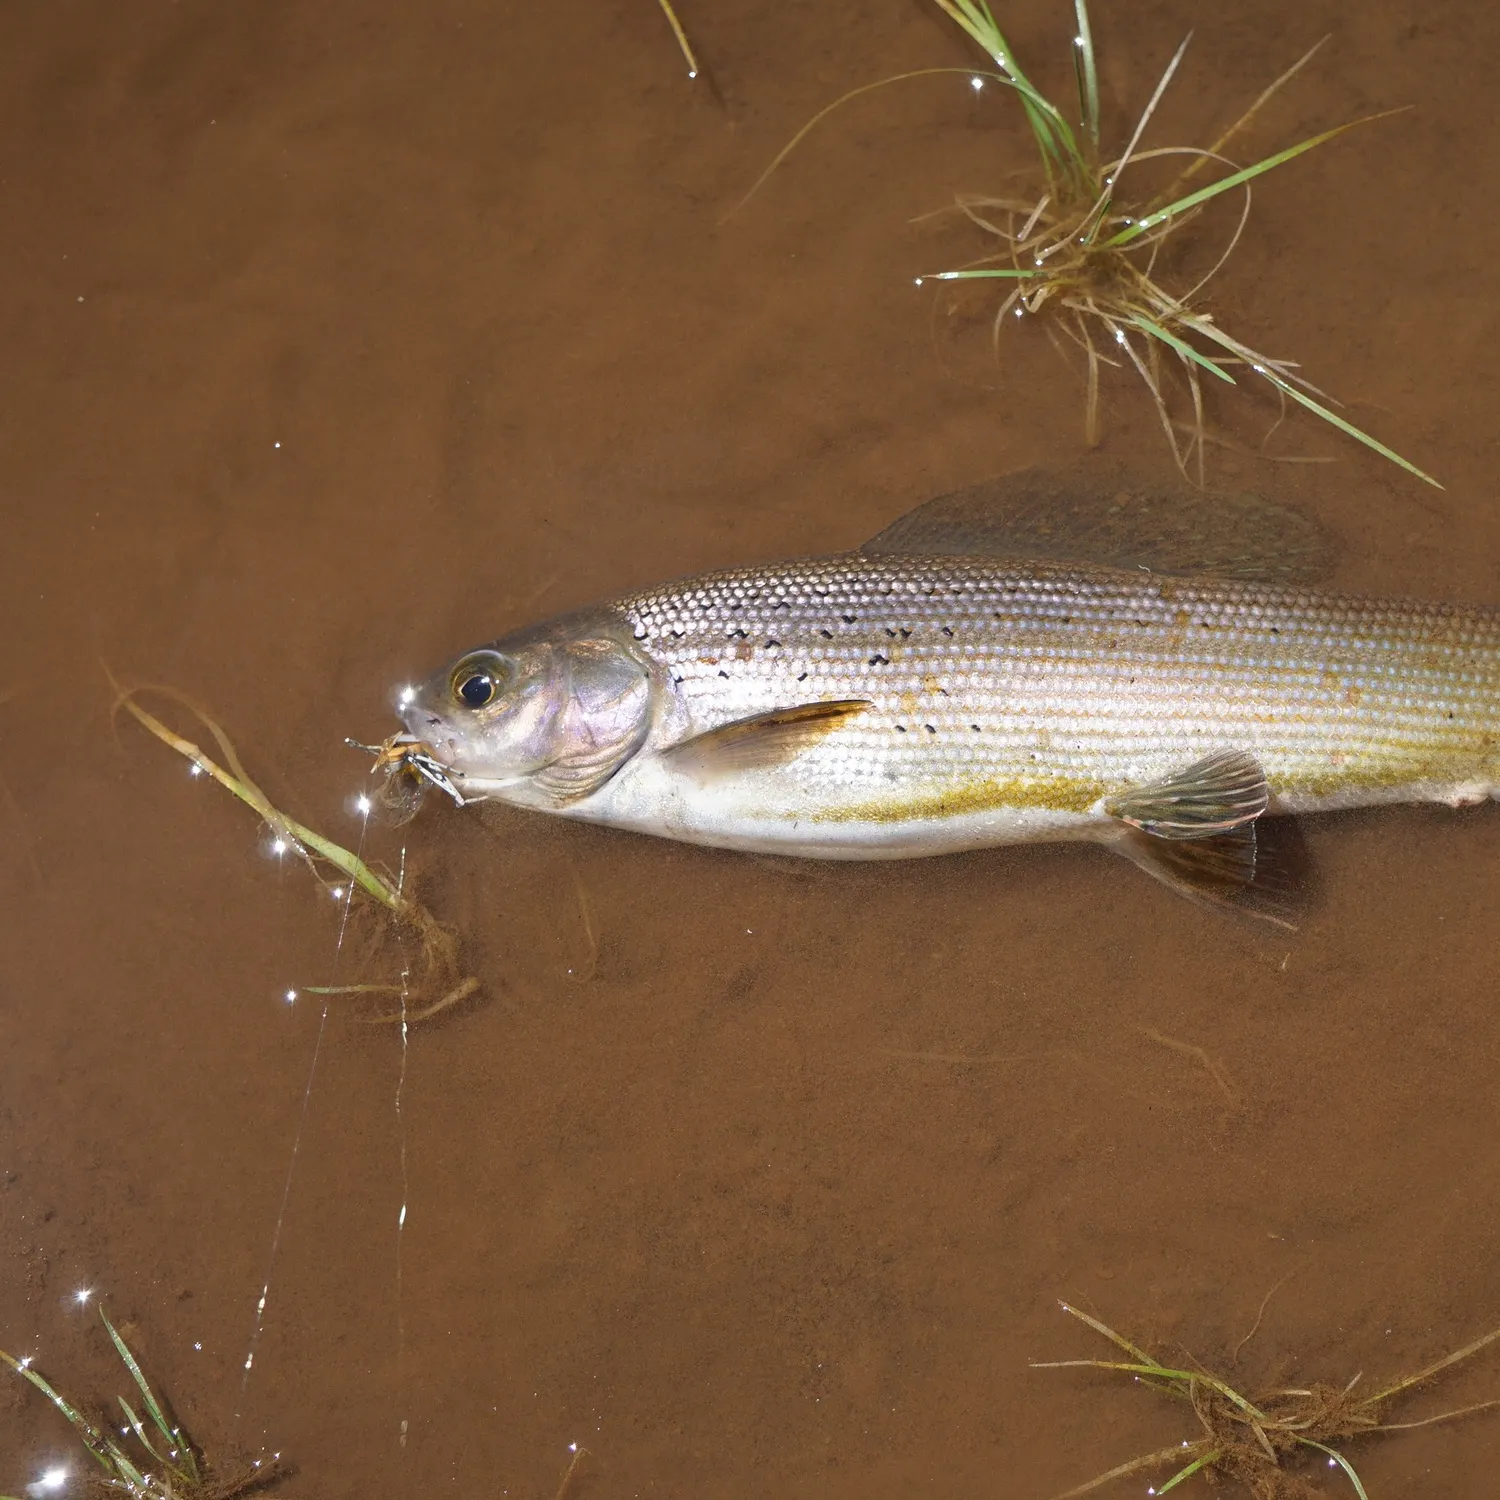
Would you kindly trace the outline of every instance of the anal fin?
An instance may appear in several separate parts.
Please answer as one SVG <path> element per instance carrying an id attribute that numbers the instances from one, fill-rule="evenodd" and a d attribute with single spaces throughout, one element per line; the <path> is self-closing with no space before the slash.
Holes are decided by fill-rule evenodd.
<path id="1" fill-rule="evenodd" d="M 1113 847 L 1146 872 L 1196 903 L 1257 918 L 1290 931 L 1298 927 L 1294 918 L 1301 904 L 1296 898 L 1291 883 L 1292 869 L 1277 859 L 1268 857 L 1255 822 L 1247 822 L 1240 827 L 1194 839 L 1161 839 L 1131 827 Z"/>
<path id="2" fill-rule="evenodd" d="M 817 702 L 775 709 L 730 722 L 687 739 L 664 753 L 677 768 L 704 779 L 728 773 L 774 768 L 787 763 L 816 744 L 839 725 L 871 706 L 868 699 L 852 699 Z"/>
<path id="3" fill-rule="evenodd" d="M 1117 850 L 1163 883 L 1198 903 L 1236 910 L 1293 930 L 1292 863 L 1277 853 L 1286 840 L 1265 841 L 1259 821 L 1267 809 L 1270 793 L 1259 761 L 1245 751 L 1227 750 L 1210 755 L 1161 780 L 1128 789 L 1106 803 L 1107 811 L 1123 824 Z"/>

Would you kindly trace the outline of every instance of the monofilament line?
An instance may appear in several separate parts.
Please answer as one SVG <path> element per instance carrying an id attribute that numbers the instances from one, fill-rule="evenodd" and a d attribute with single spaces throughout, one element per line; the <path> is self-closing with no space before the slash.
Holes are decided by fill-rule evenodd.
<path id="1" fill-rule="evenodd" d="M 410 964 L 404 953 L 400 979 L 400 1023 L 401 1051 L 397 1085 L 394 1099 L 400 1167 L 401 1199 L 396 1230 L 395 1277 L 397 1331 L 397 1359 L 398 1381 L 404 1378 L 404 1317 L 402 1259 L 403 1233 L 407 1216 L 408 1182 L 407 1141 L 402 1110 L 404 1089 L 407 1073 L 409 1042 L 408 1008 Z M 401 852 L 397 885 L 398 894 L 404 897 L 404 882 L 407 852 L 404 843 Z M 403 1417 L 399 1427 L 399 1445 L 405 1448 L 409 1424 Z"/>
<path id="2" fill-rule="evenodd" d="M 267 1303 L 290 1197 L 329 1014 L 329 998 L 325 995 L 301 1103 L 280 1202 L 272 1234 L 265 1276 L 242 1369 L 240 1403 L 242 1408 L 255 1356 L 264 1326 Z M 330 971 L 329 989 L 337 985 L 339 966 L 354 896 L 354 882 L 350 880 L 334 891 L 341 903 L 340 919 Z M 368 806 L 364 806 L 356 855 L 361 860 L 368 826 Z M 236 1424 L 241 1418 L 243 1411 L 235 1411 Z M 403 975 L 403 1005 L 405 980 Z"/>

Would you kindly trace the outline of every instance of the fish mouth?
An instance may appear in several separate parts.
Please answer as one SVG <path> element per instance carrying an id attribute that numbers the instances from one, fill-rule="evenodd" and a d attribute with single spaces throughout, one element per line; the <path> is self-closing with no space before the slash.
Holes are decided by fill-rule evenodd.
<path id="1" fill-rule="evenodd" d="M 446 759 L 438 746 L 409 730 L 392 736 L 378 746 L 357 745 L 375 756 L 374 772 L 384 771 L 388 777 L 406 775 L 438 789 L 462 807 L 486 800 L 496 793 L 528 782 L 534 773 L 522 772 L 510 775 L 490 775 L 463 770 L 451 759 Z M 456 750 L 455 742 L 448 740 L 450 754 Z"/>
<path id="2" fill-rule="evenodd" d="M 465 779 L 465 772 L 450 763 L 444 761 L 431 743 L 408 731 L 403 731 L 390 737 L 378 746 L 364 745 L 352 740 L 347 742 L 374 755 L 373 773 L 385 772 L 388 782 L 405 775 L 420 783 L 437 788 L 461 807 L 477 799 L 466 796 L 456 783 Z"/>

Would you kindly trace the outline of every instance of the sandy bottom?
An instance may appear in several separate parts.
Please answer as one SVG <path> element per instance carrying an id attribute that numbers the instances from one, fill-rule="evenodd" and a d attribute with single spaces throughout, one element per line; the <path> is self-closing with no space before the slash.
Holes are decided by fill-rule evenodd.
<path id="1" fill-rule="evenodd" d="M 938 76 L 866 96 L 829 120 L 736 218 L 717 222 L 802 121 L 850 86 L 971 56 L 936 9 L 909 2 L 679 5 L 716 84 L 691 83 L 653 0 L 56 3 L 0 12 L 0 611 L 7 648 L 0 690 L 0 1343 L 87 1399 L 121 1388 L 86 1288 L 107 1304 L 210 1452 L 285 1451 L 301 1471 L 285 1492 L 325 1500 L 552 1495 L 578 1443 L 578 1496 L 1045 1496 L 1194 1429 L 1186 1409 L 1105 1376 L 1027 1366 L 1100 1351 L 1058 1298 L 1254 1385 L 1400 1373 L 1500 1323 L 1500 1035 L 1494 943 L 1500 812 L 1412 809 L 1309 822 L 1322 895 L 1294 938 L 1212 919 L 1098 850 L 1024 849 L 881 867 L 794 867 L 506 812 L 472 816 L 432 803 L 404 830 L 370 828 L 367 852 L 409 866 L 431 906 L 461 932 L 483 996 L 402 1040 L 288 988 L 379 976 L 300 868 L 274 859 L 254 818 L 129 723 L 112 730 L 105 675 L 174 685 L 212 706 L 269 792 L 298 817 L 354 843 L 363 762 L 340 741 L 388 734 L 398 685 L 525 620 L 682 572 L 852 544 L 931 493 L 1081 452 L 1082 380 L 1031 326 L 1008 328 L 996 363 L 981 328 L 911 282 L 981 251 L 953 222 L 911 222 L 957 192 L 1026 186 L 1027 145 L 1013 100 Z M 1121 141 L 1183 33 L 1199 28 L 1153 138 L 1205 142 L 1324 31 L 1333 38 L 1243 143 L 1260 153 L 1377 108 L 1414 105 L 1271 174 L 1210 306 L 1225 324 L 1350 402 L 1351 416 L 1444 478 L 1439 494 L 1301 416 L 1270 440 L 1294 465 L 1225 452 L 1216 478 L 1302 502 L 1345 537 L 1344 586 L 1440 597 L 1500 600 L 1500 520 L 1494 502 L 1500 279 L 1487 235 L 1500 154 L 1492 75 L 1500 16 L 1470 4 L 1256 0 L 1234 9 L 1097 5 L 1108 134 Z M 1354 1449 L 1372 1496 L 1478 1497 L 1500 1470 L 1500 1418 L 1483 1416 Z M 17 1493 L 71 1448 L 56 1414 L 0 1380 L 0 1492 Z M 1064 94 L 1071 13 L 1062 0 L 1005 0 L 1014 44 L 1044 87 Z M 1124 375 L 1106 380 L 1107 453 L 1142 468 L 1169 469 L 1150 404 Z M 1500 1393 L 1500 1356 L 1481 1358 L 1405 1413 Z M 1258 445 L 1276 409 L 1249 397 L 1214 408 L 1230 437 Z"/>

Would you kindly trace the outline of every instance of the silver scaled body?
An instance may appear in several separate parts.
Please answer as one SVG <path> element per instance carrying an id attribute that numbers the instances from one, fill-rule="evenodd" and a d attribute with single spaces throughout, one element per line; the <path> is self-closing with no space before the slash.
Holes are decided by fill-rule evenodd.
<path id="1" fill-rule="evenodd" d="M 495 703 L 470 709 L 456 693 L 463 663 L 409 694 L 402 711 L 409 738 L 428 747 L 466 800 L 492 798 L 695 843 L 789 855 L 861 858 L 925 855 L 1028 840 L 1120 837 L 1119 799 L 1220 751 L 1241 751 L 1262 767 L 1270 812 L 1307 812 L 1402 801 L 1477 803 L 1500 789 L 1500 613 L 1487 607 L 1372 599 L 1135 569 L 979 557 L 851 554 L 717 572 L 637 593 L 504 637 L 477 654 L 497 675 Z M 777 711 L 835 702 L 859 705 L 804 736 L 773 729 Z M 773 732 L 757 737 L 757 717 L 770 715 Z"/>

